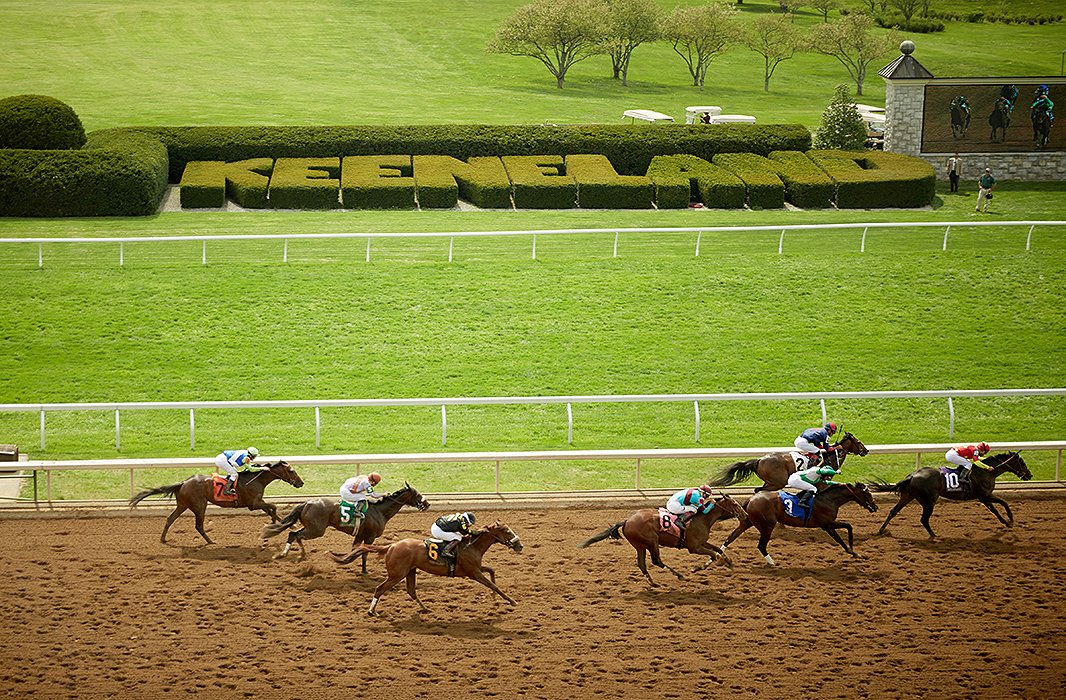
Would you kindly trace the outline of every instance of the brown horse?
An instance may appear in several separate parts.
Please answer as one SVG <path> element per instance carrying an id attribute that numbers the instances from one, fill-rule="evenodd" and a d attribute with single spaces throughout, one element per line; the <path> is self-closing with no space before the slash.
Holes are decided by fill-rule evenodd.
<path id="1" fill-rule="evenodd" d="M 755 489 L 761 491 L 778 490 L 785 487 L 789 476 L 797 470 L 790 452 L 785 453 L 773 453 L 760 458 L 735 463 L 727 467 L 715 477 L 711 478 L 707 483 L 715 487 L 729 486 L 740 482 L 754 474 L 764 481 L 764 485 Z M 844 463 L 847 454 L 867 455 L 869 451 L 851 432 L 845 432 L 841 440 L 833 445 L 833 450 L 826 455 L 826 463 L 839 470 Z"/>
<path id="2" fill-rule="evenodd" d="M 726 494 L 696 512 L 686 524 L 683 543 L 674 533 L 661 531 L 658 509 L 644 509 L 634 512 L 628 519 L 615 524 L 578 545 L 581 549 L 608 538 L 619 539 L 624 536 L 637 551 L 637 565 L 652 587 L 659 586 L 651 578 L 646 566 L 646 553 L 650 550 L 652 562 L 655 566 L 666 569 L 682 580 L 682 575 L 662 562 L 659 549 L 660 545 L 687 549 L 690 553 L 708 555 L 708 561 L 694 570 L 703 569 L 719 556 L 723 556 L 723 563 L 729 565 L 729 560 L 719 548 L 707 542 L 711 527 L 719 518 L 728 517 L 746 518 L 744 509 L 737 501 Z"/>
<path id="3" fill-rule="evenodd" d="M 514 606 L 516 602 L 495 585 L 495 569 L 482 565 L 482 558 L 491 545 L 498 542 L 517 552 L 521 552 L 523 546 L 518 536 L 507 526 L 497 521 L 482 531 L 471 533 L 469 542 L 458 547 L 453 573 L 447 563 L 429 557 L 428 548 L 438 542 L 427 545 L 426 540 L 418 538 L 404 539 L 387 546 L 364 544 L 358 546 L 347 555 L 330 554 L 338 563 L 348 564 L 364 552 L 372 552 L 384 557 L 388 576 L 375 590 L 368 613 L 374 616 L 380 598 L 402 579 L 406 578 L 407 592 L 423 612 L 429 609 L 418 599 L 416 591 L 416 575 L 418 569 L 434 575 L 470 578 L 484 585 Z M 440 551 L 440 547 L 433 547 L 434 552 Z"/>
<path id="4" fill-rule="evenodd" d="M 273 558 L 278 559 L 286 556 L 294 543 L 299 545 L 301 562 L 307 556 L 303 541 L 320 537 L 330 527 L 350 535 L 355 534 L 353 525 L 341 525 L 339 504 L 336 499 L 317 498 L 298 505 L 279 522 L 265 525 L 261 533 L 263 540 L 294 527 L 298 520 L 302 529 L 289 532 L 285 548 Z M 353 540 L 353 549 L 360 544 L 372 544 L 383 532 L 387 523 L 405 505 L 414 507 L 421 511 L 427 510 L 430 505 L 415 488 L 406 483 L 404 487 L 385 496 L 378 502 L 368 504 L 366 513 L 359 530 Z M 362 573 L 366 575 L 366 551 L 362 557 Z"/>
<path id="5" fill-rule="evenodd" d="M 130 505 L 135 505 L 150 495 L 163 494 L 176 497 L 176 508 L 168 518 L 160 538 L 161 542 L 165 543 L 168 530 L 176 519 L 186 510 L 191 510 L 195 517 L 197 530 L 208 544 L 214 544 L 204 530 L 204 520 L 207 504 L 212 503 L 224 508 L 246 507 L 250 510 L 261 510 L 268 514 L 275 523 L 278 519 L 276 506 L 265 502 L 262 497 L 266 487 L 277 478 L 298 488 L 303 487 L 303 481 L 287 462 L 279 461 L 256 471 L 239 472 L 235 490 L 238 497 L 234 500 L 216 498 L 212 476 L 199 474 L 173 485 L 147 489 L 130 498 Z"/>
<path id="6" fill-rule="evenodd" d="M 1008 504 L 1003 500 L 992 495 L 997 477 L 1009 471 L 1023 480 L 1030 480 L 1033 476 L 1021 456 L 1016 452 L 1006 452 L 983 459 L 989 468 L 974 467 L 971 471 L 968 488 L 948 489 L 946 476 L 940 472 L 939 468 L 931 467 L 918 469 L 896 484 L 874 483 L 873 490 L 880 492 L 896 492 L 900 494 L 899 501 L 891 510 L 877 534 L 883 534 L 889 523 L 910 501 L 917 500 L 923 507 L 921 522 L 932 539 L 936 537 L 930 525 L 929 520 L 936 502 L 941 497 L 953 500 L 979 500 L 1008 528 L 1013 526 L 1013 515 Z M 1009 519 L 1005 519 L 992 504 L 1002 505 Z"/>
<path id="7" fill-rule="evenodd" d="M 753 525 L 759 530 L 761 536 L 758 547 L 767 563 L 774 565 L 774 561 L 767 552 L 766 546 L 777 524 L 808 528 L 818 527 L 825 531 L 852 556 L 858 556 L 853 549 L 853 528 L 849 523 L 836 520 L 838 510 L 844 503 L 855 501 L 871 512 L 876 512 L 877 506 L 868 487 L 862 483 L 850 484 L 838 483 L 829 486 L 814 497 L 809 518 L 796 517 L 786 512 L 778 491 L 756 493 L 745 505 L 747 516 L 728 537 L 721 547 L 723 551 L 746 530 Z M 849 537 L 846 545 L 837 532 L 838 529 L 846 529 Z"/>

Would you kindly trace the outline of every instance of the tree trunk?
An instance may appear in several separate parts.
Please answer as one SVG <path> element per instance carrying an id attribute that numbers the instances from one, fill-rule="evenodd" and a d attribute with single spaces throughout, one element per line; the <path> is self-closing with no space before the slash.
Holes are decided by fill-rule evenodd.
<path id="1" fill-rule="evenodd" d="M 623 86 L 627 86 L 628 61 L 622 68 L 621 78 Z"/>

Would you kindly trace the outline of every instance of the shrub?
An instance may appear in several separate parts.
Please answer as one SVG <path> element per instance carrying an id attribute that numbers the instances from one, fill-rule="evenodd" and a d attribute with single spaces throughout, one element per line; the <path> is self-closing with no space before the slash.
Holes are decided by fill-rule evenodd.
<path id="1" fill-rule="evenodd" d="M 227 197 L 245 208 L 267 208 L 269 204 L 267 196 L 271 173 L 273 168 L 273 159 L 261 158 L 229 163 L 206 161 L 195 161 L 187 165 L 180 184 L 180 201 L 183 208 L 223 207 Z"/>
<path id="2" fill-rule="evenodd" d="M 792 151 L 774 151 L 767 156 L 772 166 L 784 182 L 786 199 L 798 207 L 806 209 L 825 208 L 830 207 L 834 195 L 835 185 L 832 179 L 803 153 Z"/>
<path id="3" fill-rule="evenodd" d="M 901 13 L 894 14 L 881 14 L 875 15 L 874 20 L 878 26 L 889 29 L 897 28 L 909 32 L 926 34 L 944 31 L 945 27 L 944 23 L 935 18 L 912 17 L 908 22 Z"/>
<path id="4" fill-rule="evenodd" d="M 565 157 L 566 171 L 575 178 L 577 185 L 578 205 L 583 208 L 612 209 L 634 209 L 649 208 L 653 206 L 654 191 L 650 179 L 646 176 L 620 176 L 604 155 L 569 155 Z"/>
<path id="5" fill-rule="evenodd" d="M 345 156 L 342 161 L 341 178 L 341 194 L 345 209 L 409 209 L 415 207 L 415 181 L 412 175 L 411 157 L 407 155 L 386 155 L 384 156 Z"/>
<path id="6" fill-rule="evenodd" d="M 566 173 L 564 162 L 562 156 L 537 156 L 504 156 L 502 160 L 512 184 L 514 207 L 519 208 L 548 209 L 559 209 L 572 208 L 577 205 L 577 185 L 573 176 Z"/>
<path id="7" fill-rule="evenodd" d="M 340 160 L 336 158 L 278 158 L 275 163 L 271 177 L 268 197 L 270 206 L 275 209 L 328 209 L 340 207 L 338 199 Z"/>
<path id="8" fill-rule="evenodd" d="M 822 122 L 815 135 L 815 147 L 821 149 L 860 150 L 865 145 L 867 134 L 866 126 L 858 112 L 847 85 L 842 84 L 837 86 L 834 96 L 823 113 Z M 807 150 L 805 149 L 780 149 L 784 150 Z"/>
<path id="9" fill-rule="evenodd" d="M 717 208 L 740 208 L 744 206 L 746 192 L 744 184 L 739 178 L 708 161 L 691 155 L 681 154 L 655 157 L 649 166 L 648 175 L 656 186 L 656 199 L 659 209 L 685 207 L 694 199 L 699 199 L 707 206 Z"/>
<path id="10" fill-rule="evenodd" d="M 751 209 L 772 208 L 780 208 L 784 206 L 784 184 L 773 168 L 767 166 L 768 160 L 758 155 L 737 153 L 716 155 L 712 162 L 735 175 L 743 181 L 747 191 L 747 204 Z"/>
<path id="11" fill-rule="evenodd" d="M 459 196 L 480 208 L 511 208 L 511 184 L 501 160 L 497 157 L 472 157 L 466 163 L 450 156 L 416 155 L 413 159 L 413 172 L 418 203 L 421 208 L 448 208 L 456 206 Z"/>
<path id="12" fill-rule="evenodd" d="M 0 100 L 0 148 L 11 149 L 52 149 L 61 150 L 81 148 L 86 142 L 86 136 L 82 123 L 74 110 L 60 100 L 47 96 L 30 94 L 9 97 Z"/>
<path id="13" fill-rule="evenodd" d="M 924 160 L 915 157 L 875 151 L 848 152 L 815 150 L 807 155 L 836 182 L 836 204 L 838 208 L 921 207 L 931 203 L 935 193 L 935 172 L 932 166 Z"/>

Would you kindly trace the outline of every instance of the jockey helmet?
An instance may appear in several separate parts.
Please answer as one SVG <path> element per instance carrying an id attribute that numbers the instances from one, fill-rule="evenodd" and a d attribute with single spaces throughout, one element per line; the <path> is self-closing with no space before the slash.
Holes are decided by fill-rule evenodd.
<path id="1" fill-rule="evenodd" d="M 259 456 L 259 452 L 257 448 L 253 446 L 249 446 L 247 450 L 248 455 L 253 459 Z"/>
<path id="2" fill-rule="evenodd" d="M 1037 88 L 1038 92 L 1043 93 L 1047 93 L 1048 91 L 1048 86 L 1044 84 L 1042 84 Z"/>
<path id="3" fill-rule="evenodd" d="M 368 480 L 374 485 L 378 484 L 381 480 L 381 475 L 376 472 L 371 472 L 368 476 Z"/>
<path id="4" fill-rule="evenodd" d="M 980 454 L 987 454 L 990 450 L 989 444 L 985 442 L 982 442 L 977 445 L 977 449 Z"/>
<path id="5" fill-rule="evenodd" d="M 709 495 L 713 495 L 712 489 L 710 485 L 704 484 L 699 487 L 700 491 Z"/>
<path id="6" fill-rule="evenodd" d="M 829 434 L 832 435 L 837 431 L 837 424 L 834 422 L 827 422 L 824 427 Z"/>
<path id="7" fill-rule="evenodd" d="M 475 522 L 475 517 L 473 513 L 469 512 L 465 512 L 460 516 L 460 520 L 468 526 L 472 526 Z"/>

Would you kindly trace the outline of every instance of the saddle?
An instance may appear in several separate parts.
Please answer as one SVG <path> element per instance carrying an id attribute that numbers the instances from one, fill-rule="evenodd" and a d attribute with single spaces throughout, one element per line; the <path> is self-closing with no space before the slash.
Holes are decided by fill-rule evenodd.
<path id="1" fill-rule="evenodd" d="M 680 549 L 684 548 L 684 540 L 685 528 L 682 523 L 682 516 L 676 515 L 668 511 L 666 508 L 660 507 L 658 510 L 658 516 L 659 532 L 669 534 L 675 536 L 677 540 L 676 548 Z"/>
<path id="2" fill-rule="evenodd" d="M 212 488 L 213 500 L 217 503 L 221 502 L 232 503 L 236 503 L 238 499 L 238 495 L 236 491 L 236 485 L 232 494 L 228 494 L 224 492 L 226 487 L 227 479 L 219 474 L 212 474 Z"/>

